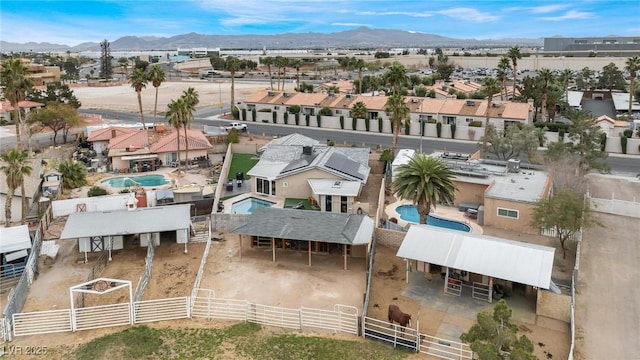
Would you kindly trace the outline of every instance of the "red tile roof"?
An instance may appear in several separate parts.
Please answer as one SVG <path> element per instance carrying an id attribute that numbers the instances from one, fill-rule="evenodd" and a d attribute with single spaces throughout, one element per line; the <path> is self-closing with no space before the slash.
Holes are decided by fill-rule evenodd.
<path id="1" fill-rule="evenodd" d="M 138 130 L 135 132 L 121 135 L 111 139 L 109 142 L 109 149 L 125 149 L 129 147 L 139 148 L 143 148 L 148 146 L 148 135 L 147 131 L 142 130 Z"/>
<path id="2" fill-rule="evenodd" d="M 177 131 L 174 130 L 169 133 L 160 139 L 155 143 L 151 145 L 150 150 L 153 153 L 176 152 L 178 149 L 176 138 L 177 138 Z M 188 130 L 187 132 L 189 143 L 189 150 L 197 150 L 210 149 L 213 147 L 206 137 L 201 131 L 193 130 Z M 180 142 L 180 150 L 182 151 L 186 150 L 186 144 L 183 130 L 179 130 L 180 136 L 179 138 Z"/>
<path id="3" fill-rule="evenodd" d="M 101 129 L 92 131 L 86 141 L 92 142 L 97 141 L 107 141 L 122 135 L 134 133 L 139 131 L 138 129 L 129 127 L 109 127 Z"/>

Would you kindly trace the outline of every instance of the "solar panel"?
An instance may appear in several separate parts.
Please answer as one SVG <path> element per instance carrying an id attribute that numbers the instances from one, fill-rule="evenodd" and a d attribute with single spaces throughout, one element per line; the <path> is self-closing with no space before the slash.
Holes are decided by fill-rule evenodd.
<path id="1" fill-rule="evenodd" d="M 328 168 L 361 180 L 364 180 L 364 175 L 358 172 L 360 165 L 358 162 L 354 161 L 343 155 L 338 153 L 333 153 L 326 162 L 325 165 Z"/>

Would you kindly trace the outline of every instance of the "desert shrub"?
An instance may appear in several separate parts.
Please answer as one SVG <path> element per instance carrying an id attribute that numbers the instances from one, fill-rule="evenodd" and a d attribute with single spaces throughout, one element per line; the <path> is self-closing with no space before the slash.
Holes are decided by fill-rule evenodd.
<path id="1" fill-rule="evenodd" d="M 329 141 L 328 141 L 327 145 L 330 146 L 335 146 L 335 142 L 331 140 Z"/>
<path id="2" fill-rule="evenodd" d="M 456 128 L 456 124 L 454 123 L 453 122 L 450 126 L 451 132 L 451 138 L 454 139 L 455 139 Z"/>
<path id="3" fill-rule="evenodd" d="M 341 130 L 342 128 L 344 131 L 344 115 L 341 115 L 339 119 L 340 123 Z"/>
<path id="4" fill-rule="evenodd" d="M 365 118 L 365 126 L 367 133 L 370 129 L 370 120 L 369 118 Z"/>
<path id="5" fill-rule="evenodd" d="M 89 197 L 93 197 L 106 195 L 108 194 L 107 190 L 101 187 L 97 186 L 92 186 L 88 191 L 87 196 Z"/>
<path id="6" fill-rule="evenodd" d="M 620 138 L 621 146 L 622 150 L 622 154 L 626 154 L 627 152 L 627 144 L 628 138 L 624 136 Z"/>
<path id="7" fill-rule="evenodd" d="M 288 114 L 290 113 L 286 112 L 283 114 L 283 118 L 284 124 L 288 124 Z"/>
<path id="8" fill-rule="evenodd" d="M 441 136 L 442 128 L 442 124 L 443 123 L 439 122 L 437 123 L 436 124 L 436 129 L 437 137 L 440 138 Z"/>
<path id="9" fill-rule="evenodd" d="M 431 118 L 427 120 L 426 123 L 433 124 L 437 123 L 437 120 L 435 118 Z"/>

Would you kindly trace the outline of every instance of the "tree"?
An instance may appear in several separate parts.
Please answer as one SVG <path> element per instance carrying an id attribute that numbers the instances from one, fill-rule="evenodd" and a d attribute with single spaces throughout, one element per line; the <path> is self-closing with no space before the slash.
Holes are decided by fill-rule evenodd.
<path id="1" fill-rule="evenodd" d="M 83 186 L 87 184 L 86 175 L 87 174 L 86 167 L 81 163 L 70 160 L 66 160 L 61 162 L 57 169 L 62 176 L 63 182 L 63 186 L 68 189 L 74 189 Z"/>
<path id="2" fill-rule="evenodd" d="M 182 122 L 184 132 L 185 140 L 185 150 L 186 166 L 188 170 L 190 162 L 189 153 L 189 144 L 187 130 L 189 128 L 194 116 L 197 104 L 199 103 L 199 94 L 193 87 L 189 87 L 188 89 L 184 91 L 182 96 L 184 99 L 184 118 Z"/>
<path id="3" fill-rule="evenodd" d="M 496 303 L 492 313 L 485 311 L 478 313 L 476 322 L 467 332 L 462 334 L 460 338 L 464 343 L 469 343 L 471 348 L 477 355 L 479 360 L 499 360 L 506 359 L 531 360 L 538 359 L 533 355 L 534 345 L 524 334 L 518 339 L 518 326 L 510 322 L 512 311 L 508 306 L 505 300 L 502 299 Z"/>
<path id="4" fill-rule="evenodd" d="M 303 64 L 301 60 L 293 60 L 290 65 L 292 67 L 296 69 L 296 89 L 298 89 L 300 85 L 300 69 L 302 65 Z"/>
<path id="5" fill-rule="evenodd" d="M 552 82 L 553 76 L 551 72 L 548 68 L 544 68 L 539 71 L 537 78 L 540 85 L 542 100 L 541 109 L 542 107 L 542 121 L 546 121 L 545 112 L 547 105 L 547 96 L 548 88 L 551 82 Z"/>
<path id="6" fill-rule="evenodd" d="M 567 102 L 563 100 L 565 92 L 557 83 L 553 83 L 547 88 L 546 99 L 546 109 L 543 109 L 546 111 L 548 120 L 554 123 L 556 112 L 559 105 L 561 109 L 562 108 L 566 108 Z"/>
<path id="7" fill-rule="evenodd" d="M 136 68 L 132 73 L 129 80 L 132 88 L 133 88 L 137 94 L 137 99 L 138 101 L 140 118 L 143 125 L 143 128 L 146 132 L 146 125 L 144 119 L 143 110 L 142 105 L 141 92 L 146 86 L 148 82 L 148 77 L 144 70 L 140 69 L 141 68 Z"/>
<path id="8" fill-rule="evenodd" d="M 100 64 L 100 77 L 106 80 L 111 79 L 113 74 L 111 61 L 112 59 L 109 42 L 105 38 L 100 44 L 101 49 Z"/>
<path id="9" fill-rule="evenodd" d="M 124 71 L 125 78 L 128 75 L 127 70 L 127 69 L 129 66 L 129 59 L 126 57 L 120 57 L 118 60 L 118 62 L 121 67 Z"/>
<path id="10" fill-rule="evenodd" d="M 154 114 L 154 123 L 156 122 L 157 108 L 158 95 L 158 91 L 160 86 L 165 80 L 165 72 L 160 66 L 156 64 L 151 67 L 148 74 L 148 78 L 151 82 L 155 90 Z"/>
<path id="11" fill-rule="evenodd" d="M 68 130 L 85 122 L 73 106 L 63 103 L 51 102 L 44 108 L 31 112 L 29 116 L 29 122 L 39 124 L 43 127 L 51 129 L 54 133 L 53 138 L 53 142 L 54 146 L 57 146 L 57 136 L 60 131 L 63 131 L 63 140 L 66 144 Z"/>
<path id="12" fill-rule="evenodd" d="M 179 98 L 171 101 L 167 106 L 168 108 L 165 114 L 167 118 L 169 123 L 176 131 L 177 153 L 178 173 L 180 173 L 181 162 L 180 159 L 180 130 L 186 116 L 186 109 L 185 98 L 182 96 Z"/>
<path id="13" fill-rule="evenodd" d="M 268 73 L 270 84 L 270 89 L 273 90 L 273 84 L 271 67 L 274 63 L 274 58 L 269 56 L 260 59 L 263 64 L 266 65 L 267 65 Z"/>
<path id="14" fill-rule="evenodd" d="M 580 169 L 583 175 L 592 169 L 597 169 L 601 171 L 608 171 L 609 168 L 607 164 L 599 162 L 607 157 L 607 153 L 601 150 L 600 143 L 600 134 L 602 130 L 588 111 L 573 109 L 568 109 L 564 114 L 571 122 L 568 129 L 569 137 L 571 141 L 567 143 L 566 149 L 571 153 L 576 154 L 579 158 Z"/>
<path id="15" fill-rule="evenodd" d="M 399 94 L 402 87 L 406 84 L 408 80 L 406 74 L 406 70 L 404 66 L 400 64 L 396 63 L 385 73 L 384 77 L 387 84 L 391 86 L 394 95 Z"/>
<path id="16" fill-rule="evenodd" d="M 387 98 L 386 111 L 389 117 L 393 134 L 392 145 L 392 150 L 394 158 L 397 154 L 397 150 L 398 138 L 404 125 L 409 123 L 410 119 L 410 110 L 406 104 L 404 96 L 395 93 L 391 96 Z"/>
<path id="17" fill-rule="evenodd" d="M 3 62 L 2 67 L 2 72 L 0 75 L 0 85 L 4 88 L 3 92 L 5 97 L 10 103 L 13 109 L 13 120 L 15 123 L 17 140 L 19 144 L 22 142 L 22 135 L 25 124 L 20 111 L 19 102 L 25 100 L 26 94 L 33 86 L 33 82 L 28 76 L 28 69 L 21 60 L 12 58 Z M 29 146 L 29 152 L 31 151 Z"/>
<path id="18" fill-rule="evenodd" d="M 362 95 L 362 85 L 363 71 L 366 66 L 366 62 L 362 59 L 357 59 L 354 66 L 358 69 L 358 77 L 359 81 L 358 86 L 358 93 Z"/>
<path id="19" fill-rule="evenodd" d="M 487 77 L 483 85 L 483 91 L 487 96 L 487 103 L 486 116 L 484 130 L 483 143 L 481 149 L 481 158 L 486 158 L 487 142 L 488 136 L 489 134 L 490 118 L 492 106 L 493 95 L 498 92 L 500 88 L 496 79 L 492 77 Z"/>
<path id="20" fill-rule="evenodd" d="M 439 56 L 438 61 L 436 65 L 438 79 L 444 80 L 445 81 L 449 81 L 452 73 L 454 72 L 455 66 L 451 63 L 448 61 L 448 57 L 446 56 Z"/>
<path id="21" fill-rule="evenodd" d="M 34 101 L 46 104 L 51 102 L 62 103 L 69 105 L 76 109 L 81 108 L 81 102 L 78 100 L 73 91 L 68 85 L 60 82 L 55 82 L 46 84 L 46 89 L 42 90 L 34 89 L 29 93 L 28 98 Z"/>
<path id="22" fill-rule="evenodd" d="M 0 159 L 3 163 L 0 169 L 5 175 L 7 187 L 8 190 L 6 195 L 5 210 L 5 226 L 8 227 L 11 225 L 12 213 L 12 202 L 15 191 L 19 186 L 21 188 L 22 210 L 21 224 L 25 224 L 27 209 L 27 194 L 25 194 L 24 177 L 31 175 L 32 168 L 29 164 L 29 155 L 27 151 L 14 148 L 7 152 L 0 154 Z"/>
<path id="23" fill-rule="evenodd" d="M 351 112 L 351 117 L 356 119 L 360 118 L 362 119 L 366 118 L 368 114 L 368 110 L 365 104 L 361 101 L 358 101 L 352 105 Z"/>
<path id="24" fill-rule="evenodd" d="M 510 159 L 519 157 L 521 153 L 531 157 L 538 148 L 539 142 L 538 134 L 544 130 L 536 128 L 532 125 L 526 125 L 521 128 L 515 125 L 508 126 L 504 133 L 497 132 L 493 125 L 489 125 L 489 129 L 485 139 L 483 138 L 483 144 L 488 143 L 487 148 L 487 152 L 494 154 L 499 159 L 505 161 Z"/>
<path id="25" fill-rule="evenodd" d="M 576 78 L 576 85 L 580 90 L 585 91 L 591 90 L 595 87 L 594 72 L 587 67 L 584 67 L 580 72 Z"/>
<path id="26" fill-rule="evenodd" d="M 573 78 L 573 71 L 569 69 L 564 69 L 560 75 L 560 82 L 562 83 L 564 94 L 563 100 L 568 102 L 568 95 L 569 83 Z"/>
<path id="27" fill-rule="evenodd" d="M 440 160 L 424 154 L 415 154 L 408 163 L 397 168 L 394 173 L 395 178 L 392 183 L 393 192 L 403 199 L 411 200 L 416 205 L 420 218 L 420 223 L 425 225 L 432 207 L 439 203 L 452 204 L 454 200 L 456 188 L 454 183 L 455 173 L 447 167 L 445 163 Z"/>
<path id="28" fill-rule="evenodd" d="M 605 66 L 604 66 L 600 77 L 598 83 L 599 88 L 607 88 L 611 93 L 613 89 L 622 90 L 626 89 L 626 83 L 622 73 L 619 69 L 614 63 L 611 63 Z"/>
<path id="29" fill-rule="evenodd" d="M 513 74 L 513 91 L 515 97 L 515 92 L 517 84 L 517 61 L 522 58 L 522 53 L 521 55 L 520 50 L 517 46 L 513 46 L 515 47 L 510 48 L 507 54 L 507 57 L 511 60 L 512 64 Z"/>
<path id="30" fill-rule="evenodd" d="M 640 57 L 634 56 L 635 57 L 628 58 L 625 63 L 625 70 L 629 72 L 630 76 L 629 95 L 629 99 L 628 116 L 630 120 L 632 117 L 632 105 L 635 87 L 635 82 L 636 74 L 640 69 Z M 638 100 L 637 95 L 635 100 Z"/>
<path id="31" fill-rule="evenodd" d="M 572 238 L 583 228 L 599 224 L 593 216 L 588 205 L 585 201 L 583 197 L 571 188 L 564 188 L 557 191 L 550 197 L 539 200 L 534 207 L 531 222 L 532 227 L 537 228 L 554 229 L 563 251 L 563 259 L 566 259 L 566 240 Z"/>
<path id="32" fill-rule="evenodd" d="M 509 70 L 511 70 L 510 59 L 506 56 L 502 56 L 498 64 L 498 77 L 501 82 L 501 100 L 505 100 L 508 95 L 506 84 L 506 80 L 508 75 Z M 503 95 L 504 92 L 504 97 Z M 515 98 L 515 93 L 514 96 Z"/>
<path id="33" fill-rule="evenodd" d="M 238 59 L 232 56 L 228 56 L 225 62 L 225 66 L 226 70 L 230 72 L 231 78 L 231 89 L 230 87 L 231 96 L 230 101 L 231 99 L 230 109 L 233 109 L 235 106 L 235 76 L 236 70 L 237 72 L 239 68 Z"/>

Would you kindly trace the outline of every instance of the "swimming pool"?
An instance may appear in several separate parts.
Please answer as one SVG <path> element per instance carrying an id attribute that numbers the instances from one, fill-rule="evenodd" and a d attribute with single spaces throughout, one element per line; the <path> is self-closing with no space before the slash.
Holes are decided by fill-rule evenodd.
<path id="1" fill-rule="evenodd" d="M 274 203 L 267 201 L 255 198 L 250 197 L 239 201 L 232 204 L 231 209 L 232 214 L 252 214 L 256 208 L 265 208 L 270 207 L 274 205 Z"/>
<path id="2" fill-rule="evenodd" d="M 461 222 L 437 217 L 430 214 L 427 219 L 427 224 L 433 226 L 466 232 L 471 232 L 471 227 Z M 396 208 L 396 212 L 399 214 L 401 219 L 406 221 L 415 223 L 419 223 L 420 218 L 419 214 L 415 205 L 402 205 Z"/>
<path id="3" fill-rule="evenodd" d="M 143 176 L 127 177 L 115 177 L 103 180 L 100 182 L 102 183 L 115 188 L 121 188 L 137 186 L 150 187 L 159 186 L 164 185 L 169 183 L 169 180 L 165 176 L 161 175 L 141 175 Z"/>

